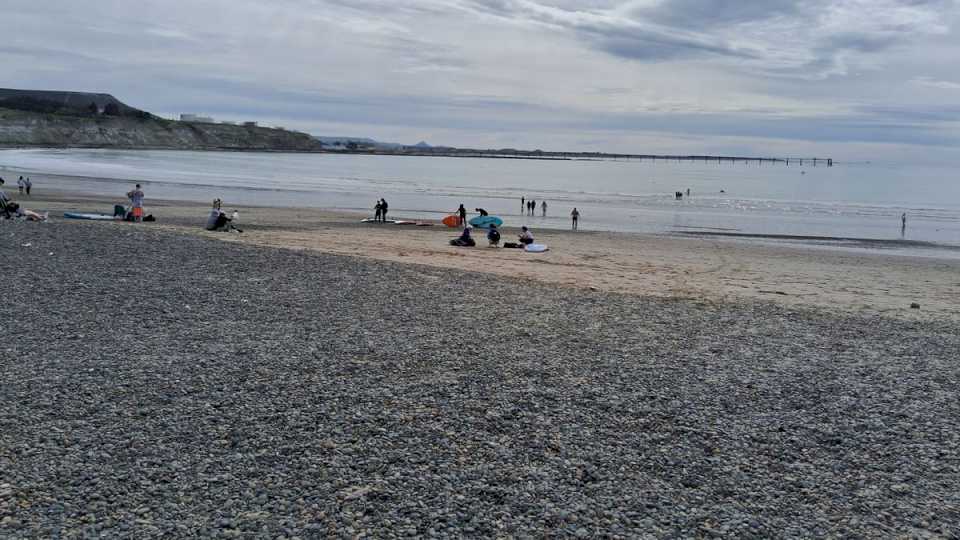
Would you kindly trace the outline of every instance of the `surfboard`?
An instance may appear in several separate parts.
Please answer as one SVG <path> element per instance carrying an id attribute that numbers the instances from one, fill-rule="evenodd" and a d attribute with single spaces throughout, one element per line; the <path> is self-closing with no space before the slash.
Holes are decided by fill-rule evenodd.
<path id="1" fill-rule="evenodd" d="M 431 226 L 435 225 L 433 223 L 425 222 L 417 222 L 416 225 L 416 226 L 420 227 Z"/>
<path id="2" fill-rule="evenodd" d="M 454 228 L 459 226 L 459 220 L 457 216 L 453 215 L 449 215 L 444 217 L 442 221 L 443 224 L 449 227 Z"/>
<path id="3" fill-rule="evenodd" d="M 396 225 L 416 225 L 416 222 L 412 221 L 398 220 L 393 222 Z"/>
<path id="4" fill-rule="evenodd" d="M 537 253 L 545 252 L 549 250 L 549 246 L 542 244 L 529 244 L 524 247 L 526 252 L 530 252 Z"/>
<path id="5" fill-rule="evenodd" d="M 380 221 L 373 218 L 366 218 L 360 221 L 363 223 L 379 223 Z M 383 221 L 383 223 L 395 223 L 395 221 L 393 220 L 385 220 L 387 221 Z"/>
<path id="6" fill-rule="evenodd" d="M 73 219 L 88 220 L 94 220 L 113 221 L 115 216 L 104 214 L 84 213 L 66 212 L 63 214 L 65 218 Z"/>
<path id="7" fill-rule="evenodd" d="M 503 220 L 496 216 L 489 215 L 487 216 L 477 216 L 469 220 L 469 224 L 474 227 L 479 228 L 489 228 L 491 224 L 493 224 L 500 228 L 503 224 Z"/>

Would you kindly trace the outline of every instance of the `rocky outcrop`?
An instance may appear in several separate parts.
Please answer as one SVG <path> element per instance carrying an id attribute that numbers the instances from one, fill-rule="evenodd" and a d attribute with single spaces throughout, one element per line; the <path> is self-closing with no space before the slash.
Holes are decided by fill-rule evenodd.
<path id="1" fill-rule="evenodd" d="M 172 121 L 150 116 L 145 117 L 96 115 L 88 116 L 41 113 L 27 111 L 0 109 L 0 145 L 9 146 L 76 147 L 148 149 L 301 151 L 320 151 L 320 143 L 305 133 L 264 127 Z"/>

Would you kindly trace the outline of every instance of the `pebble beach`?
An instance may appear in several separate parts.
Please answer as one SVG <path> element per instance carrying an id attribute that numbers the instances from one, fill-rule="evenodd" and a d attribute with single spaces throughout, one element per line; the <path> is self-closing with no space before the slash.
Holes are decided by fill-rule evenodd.
<path id="1" fill-rule="evenodd" d="M 957 537 L 960 533 L 960 433 L 957 429 L 960 331 L 955 320 L 915 320 L 817 309 L 750 299 L 711 301 L 607 292 L 502 276 L 311 251 L 232 243 L 143 224 L 0 221 L 5 304 L 0 385 L 0 536 L 15 538 L 82 537 L 531 537 Z"/>

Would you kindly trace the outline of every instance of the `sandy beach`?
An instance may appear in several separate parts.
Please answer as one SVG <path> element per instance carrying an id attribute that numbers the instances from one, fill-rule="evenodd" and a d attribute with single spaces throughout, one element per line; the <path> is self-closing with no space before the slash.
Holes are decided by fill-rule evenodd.
<path id="1" fill-rule="evenodd" d="M 157 215 L 160 221 L 150 225 L 237 243 L 308 250 L 463 271 L 481 272 L 571 287 L 639 295 L 716 302 L 741 299 L 766 300 L 789 306 L 817 308 L 847 313 L 876 314 L 911 319 L 960 318 L 960 261 L 951 248 L 932 249 L 922 256 L 903 255 L 901 248 L 911 243 L 835 241 L 811 242 L 733 238 L 718 236 L 652 235 L 604 232 L 577 232 L 550 230 L 533 228 L 538 242 L 550 245 L 550 252 L 532 255 L 518 250 L 487 248 L 483 237 L 473 249 L 449 247 L 448 240 L 459 232 L 438 224 L 432 227 L 360 224 L 362 216 L 307 208 L 240 208 L 243 234 L 210 233 L 202 230 L 208 208 L 203 204 L 152 200 L 149 211 Z M 38 195 L 28 203 L 40 210 L 50 210 L 54 219 L 60 219 L 64 210 L 109 212 L 117 200 L 56 192 Z M 504 240 L 513 240 L 519 231 L 509 226 L 503 230 Z M 507 223 L 523 218 L 507 216 Z"/>

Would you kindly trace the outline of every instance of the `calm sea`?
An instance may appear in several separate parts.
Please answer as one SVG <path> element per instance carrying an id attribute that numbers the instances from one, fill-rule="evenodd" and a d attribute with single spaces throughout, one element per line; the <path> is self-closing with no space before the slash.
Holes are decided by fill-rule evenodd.
<path id="1" fill-rule="evenodd" d="M 782 164 L 625 161 L 553 161 L 314 154 L 30 149 L 0 151 L 0 173 L 15 192 L 15 177 L 26 172 L 33 178 L 35 189 L 53 188 L 116 196 L 121 201 L 131 182 L 142 182 L 148 197 L 201 201 L 222 198 L 229 209 L 246 205 L 301 206 L 371 212 L 376 198 L 387 198 L 393 216 L 439 218 L 463 204 L 471 211 L 481 207 L 512 225 L 528 224 L 538 228 L 567 228 L 573 207 L 581 212 L 581 229 L 641 232 L 711 231 L 882 239 L 901 239 L 900 214 L 907 213 L 906 238 L 960 246 L 960 185 L 952 169 L 875 163 L 804 166 Z M 548 202 L 547 217 L 521 215 L 520 197 Z M 678 202 L 673 193 L 690 189 L 691 195 Z"/>

